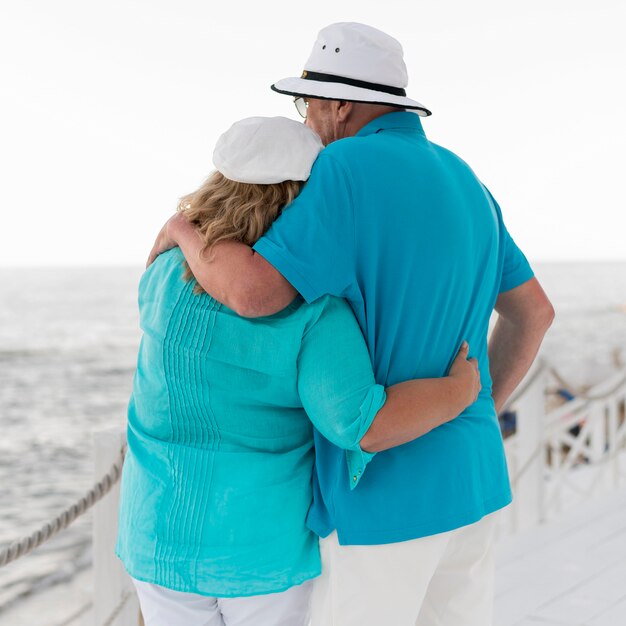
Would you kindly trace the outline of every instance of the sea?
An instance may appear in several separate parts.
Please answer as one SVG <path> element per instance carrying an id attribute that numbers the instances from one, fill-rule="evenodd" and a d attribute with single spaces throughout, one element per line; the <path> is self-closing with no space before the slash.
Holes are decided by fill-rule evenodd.
<path id="1" fill-rule="evenodd" d="M 136 298 L 142 267 L 124 268 L 0 268 L 0 549 L 39 528 L 80 497 L 94 482 L 92 431 L 104 427 L 124 425 L 140 335 Z M 595 384 L 612 375 L 626 359 L 626 262 L 580 263 L 536 263 L 536 274 L 556 307 L 557 317 L 542 346 L 541 357 L 553 365 L 573 390 Z M 91 516 L 89 512 L 66 530 L 28 555 L 0 569 L 0 619 L 7 608 L 58 583 L 69 581 L 91 565 Z"/>

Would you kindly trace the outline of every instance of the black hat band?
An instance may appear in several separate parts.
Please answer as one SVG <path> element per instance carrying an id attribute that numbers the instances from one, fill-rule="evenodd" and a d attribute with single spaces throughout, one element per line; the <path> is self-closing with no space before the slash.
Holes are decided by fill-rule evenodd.
<path id="1" fill-rule="evenodd" d="M 323 82 L 338 83 L 361 88 L 382 92 L 401 97 L 406 97 L 406 93 L 405 89 L 379 84 L 328 74 L 309 71 L 305 70 L 302 74 L 301 78 L 307 80 L 311 80 Z"/>

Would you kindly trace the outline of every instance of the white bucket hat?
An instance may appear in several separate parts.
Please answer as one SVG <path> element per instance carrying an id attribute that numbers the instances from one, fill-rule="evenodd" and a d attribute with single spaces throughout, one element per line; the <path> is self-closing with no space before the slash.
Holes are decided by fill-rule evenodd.
<path id="1" fill-rule="evenodd" d="M 302 123 L 283 117 L 250 117 L 237 122 L 217 140 L 213 155 L 214 166 L 227 178 L 238 182 L 254 184 L 271 184 L 289 180 L 304 181 L 308 179 L 313 163 L 324 146 L 318 135 Z"/>
<path id="2" fill-rule="evenodd" d="M 285 78 L 272 85 L 272 89 L 280 93 L 296 96 L 381 104 L 416 110 L 420 116 L 427 116 L 432 113 L 419 102 L 406 97 L 408 77 L 401 44 L 395 39 L 383 32 L 367 25 L 349 22 L 332 24 L 321 30 L 319 34 L 301 77 Z"/>

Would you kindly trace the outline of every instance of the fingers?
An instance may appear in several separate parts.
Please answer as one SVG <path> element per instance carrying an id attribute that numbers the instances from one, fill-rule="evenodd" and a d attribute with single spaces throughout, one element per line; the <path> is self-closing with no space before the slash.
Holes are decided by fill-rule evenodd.
<path id="1" fill-rule="evenodd" d="M 146 268 L 150 266 L 156 259 L 159 255 L 176 245 L 174 242 L 170 242 L 167 234 L 168 232 L 168 224 L 174 221 L 178 214 L 174 214 L 164 225 L 158 233 L 148 257 L 146 264 Z"/>
<path id="2" fill-rule="evenodd" d="M 147 268 L 153 263 L 157 256 L 156 247 L 153 247 L 150 253 L 146 263 L 146 268 Z"/>
<path id="3" fill-rule="evenodd" d="M 469 345 L 467 341 L 463 341 L 455 357 L 455 360 L 465 360 L 467 357 L 469 350 Z"/>
<path id="4" fill-rule="evenodd" d="M 480 393 L 482 386 L 480 377 L 480 373 L 478 365 L 478 362 L 476 358 L 473 357 L 466 360 L 472 366 L 474 374 L 474 401 L 476 401 Z"/>

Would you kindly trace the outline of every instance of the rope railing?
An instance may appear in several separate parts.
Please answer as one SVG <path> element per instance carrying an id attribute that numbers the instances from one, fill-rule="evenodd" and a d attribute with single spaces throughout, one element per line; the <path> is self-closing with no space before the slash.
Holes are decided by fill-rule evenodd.
<path id="1" fill-rule="evenodd" d="M 69 526 L 78 518 L 84 514 L 107 495 L 120 478 L 126 452 L 126 445 L 120 448 L 119 455 L 107 473 L 97 482 L 77 501 L 29 536 L 15 541 L 0 551 L 0 568 L 27 554 Z M 583 393 L 579 393 L 577 399 L 570 404 L 570 410 L 581 403 L 585 408 L 592 402 L 608 398 L 626 386 L 626 369 L 622 368 L 616 375 Z M 540 377 L 546 374 L 559 384 L 565 387 L 565 381 L 554 367 L 543 360 L 539 360 L 535 368 L 506 403 L 507 407 L 514 406 L 537 382 Z M 525 459 L 511 480 L 514 486 L 524 477 L 545 448 L 543 440 Z M 133 594 L 127 590 L 122 595 L 102 626 L 113 626 Z M 89 602 L 64 622 L 64 626 L 74 622 L 94 605 Z M 566 408 L 564 404 L 543 417 L 551 417 Z"/>
<path id="2" fill-rule="evenodd" d="M 38 530 L 27 537 L 14 541 L 6 548 L 0 551 L 0 568 L 27 554 L 48 540 L 71 524 L 105 496 L 117 482 L 120 477 L 126 450 L 125 445 L 120 451 L 119 457 L 104 477 L 94 485 L 86 494 L 56 517 L 46 523 Z"/>
<path id="3" fill-rule="evenodd" d="M 539 376 L 547 372 L 556 381 L 563 387 L 576 392 L 576 398 L 591 402 L 606 399 L 610 397 L 626 384 L 626 368 L 622 368 L 606 381 L 596 385 L 590 389 L 586 390 L 580 390 L 566 381 L 566 380 L 555 367 L 542 359 L 539 359 L 537 365 L 531 375 L 518 387 L 505 404 L 505 410 L 511 408 L 519 399 L 525 395 L 528 390 L 535 382 Z"/>
<path id="4" fill-rule="evenodd" d="M 607 380 L 595 385 L 589 389 L 580 389 L 568 382 L 558 371 L 554 366 L 548 366 L 548 373 L 564 388 L 575 393 L 576 397 L 592 401 L 605 399 L 611 396 L 623 386 L 626 381 L 626 367 L 622 366 L 618 369 L 614 375 Z"/>

